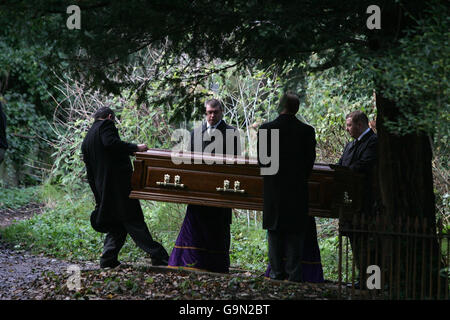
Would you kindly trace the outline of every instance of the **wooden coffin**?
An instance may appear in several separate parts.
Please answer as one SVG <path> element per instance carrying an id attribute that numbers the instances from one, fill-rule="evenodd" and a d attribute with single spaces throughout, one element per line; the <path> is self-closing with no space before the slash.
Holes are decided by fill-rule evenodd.
<path id="1" fill-rule="evenodd" d="M 146 152 L 138 152 L 134 161 L 134 170 L 132 178 L 132 190 L 130 197 L 136 199 L 161 201 L 212 206 L 256 210 L 263 210 L 263 180 L 256 159 L 246 159 L 242 157 L 230 158 L 207 156 L 200 153 L 185 153 L 176 155 L 167 150 L 150 149 Z M 359 209 L 361 205 L 362 191 L 360 178 L 343 168 L 322 164 L 315 164 L 309 182 L 309 214 L 314 216 L 338 218 L 340 207 L 343 214 L 349 214 Z"/>

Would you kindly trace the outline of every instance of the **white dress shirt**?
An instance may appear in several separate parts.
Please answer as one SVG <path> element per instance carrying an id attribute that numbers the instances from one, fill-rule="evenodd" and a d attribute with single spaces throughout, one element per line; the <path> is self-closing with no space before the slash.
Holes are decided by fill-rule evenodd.
<path id="1" fill-rule="evenodd" d="M 358 137 L 358 141 L 360 141 L 365 134 L 366 134 L 371 130 L 370 127 L 368 128 Z"/>
<path id="2" fill-rule="evenodd" d="M 212 129 L 216 129 L 219 124 L 220 124 L 222 120 L 222 118 L 219 122 L 214 125 L 212 125 L 212 126 L 208 124 L 207 131 L 210 136 L 211 134 Z"/>

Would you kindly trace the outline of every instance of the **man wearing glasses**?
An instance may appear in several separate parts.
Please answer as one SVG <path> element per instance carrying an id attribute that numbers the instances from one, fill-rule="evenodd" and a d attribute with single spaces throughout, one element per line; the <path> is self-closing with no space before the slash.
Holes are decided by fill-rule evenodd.
<path id="1" fill-rule="evenodd" d="M 169 267 L 182 267 L 199 270 L 225 273 L 229 271 L 230 226 L 232 218 L 232 209 L 194 205 L 188 205 L 184 221 L 169 260 Z M 191 151 L 206 153 L 213 155 L 225 154 L 232 155 L 241 155 L 240 146 L 236 128 L 227 125 L 223 118 L 223 107 L 220 101 L 216 99 L 211 99 L 205 102 L 206 114 L 206 121 L 191 132 Z M 226 135 L 233 136 L 233 144 L 227 148 Z"/>

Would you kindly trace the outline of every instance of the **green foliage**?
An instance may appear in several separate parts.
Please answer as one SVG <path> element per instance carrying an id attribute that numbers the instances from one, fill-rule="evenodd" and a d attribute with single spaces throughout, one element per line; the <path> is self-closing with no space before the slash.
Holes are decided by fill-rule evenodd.
<path id="1" fill-rule="evenodd" d="M 337 281 L 338 271 L 338 236 L 333 236 L 333 237 L 321 239 L 319 242 L 319 247 L 321 255 L 321 261 L 323 268 L 324 278 L 330 280 Z"/>
<path id="2" fill-rule="evenodd" d="M 43 175 L 39 169 L 46 166 L 41 164 L 42 161 L 48 161 L 47 153 L 49 148 L 46 141 L 52 136 L 52 132 L 50 128 L 48 119 L 44 116 L 40 116 L 36 109 L 35 105 L 29 101 L 26 94 L 13 93 L 3 96 L 7 102 L 4 106 L 4 110 L 7 117 L 7 137 L 9 147 L 6 154 L 6 162 L 9 167 L 14 167 L 18 175 L 19 184 L 35 184 L 43 180 Z"/>
<path id="3" fill-rule="evenodd" d="M 31 219 L 18 222 L 1 230 L 2 238 L 7 241 L 15 244 L 16 248 L 30 249 L 33 253 L 42 253 L 59 258 L 73 261 L 82 260 L 98 261 L 102 251 L 104 235 L 94 231 L 90 225 L 89 217 L 93 207 L 92 195 L 85 191 L 69 191 L 65 188 L 47 183 L 41 186 L 18 189 L 8 189 L 0 196 L 0 203 L 4 203 L 8 208 L 18 208 L 32 199 L 38 199 L 46 203 L 46 208 L 43 214 L 33 216 Z M 231 237 L 230 260 L 232 267 L 264 273 L 268 264 L 266 231 L 260 227 L 260 221 L 255 225 L 249 224 L 245 215 L 234 215 L 231 227 Z M 185 210 L 185 205 L 160 202 L 141 201 L 144 213 L 145 220 L 154 239 L 162 244 L 170 254 L 184 218 Z M 337 280 L 337 240 L 335 227 L 331 224 L 332 220 L 328 219 L 321 219 L 318 231 L 318 237 L 325 279 Z M 123 248 L 120 253 L 119 260 L 126 262 L 135 262 L 149 257 L 128 237 Z"/>
<path id="4" fill-rule="evenodd" d="M 119 127 L 122 133 L 122 139 L 126 141 L 139 141 L 139 143 L 146 143 L 150 148 L 165 149 L 170 148 L 171 144 L 170 136 L 174 128 L 174 126 L 169 123 L 170 117 L 167 111 L 159 107 L 148 107 L 144 105 L 138 108 L 132 101 L 132 105 L 119 109 L 117 114 L 120 120 L 120 125 Z"/>
<path id="5" fill-rule="evenodd" d="M 316 131 L 317 147 L 317 162 L 332 163 L 336 163 L 341 155 L 345 144 L 351 139 L 345 130 L 345 116 L 352 111 L 360 110 L 366 113 L 370 120 L 375 119 L 376 113 L 372 99 L 372 86 L 369 80 L 364 83 L 356 83 L 357 71 L 350 72 L 341 68 L 332 68 L 322 72 L 309 73 L 305 80 L 306 84 L 305 93 L 305 99 L 301 104 L 299 113 L 308 123 L 314 127 Z"/>
<path id="6" fill-rule="evenodd" d="M 87 260 L 96 261 L 100 256 L 103 245 L 104 235 L 96 232 L 91 227 L 89 218 L 94 206 L 92 197 L 89 193 L 78 190 L 70 191 L 54 185 L 46 184 L 42 186 L 23 189 L 6 189 L 6 193 L 2 193 L 0 201 L 12 208 L 20 207 L 23 203 L 33 197 L 40 199 L 46 203 L 46 208 L 44 213 L 34 216 L 28 220 L 20 221 L 2 230 L 2 238 L 23 248 L 30 249 L 35 253 L 42 253 L 62 259 L 73 260 Z M 174 214 L 185 214 L 180 205 L 172 205 L 165 203 L 150 203 L 148 206 L 143 202 L 144 216 L 154 239 L 160 242 L 170 251 L 174 244 L 179 230 L 180 220 L 172 221 Z M 134 261 L 148 257 L 143 251 L 136 247 L 133 241 L 128 237 L 119 257 L 122 261 Z M 19 190 L 23 193 L 23 197 L 17 197 Z"/>
<path id="7" fill-rule="evenodd" d="M 63 5 L 41 1 L 30 7 L 25 1 L 6 1 L 12 10 L 1 12 L 0 70 L 8 74 L 10 86 L 5 92 L 10 148 L 6 161 L 9 166 L 16 164 L 21 172 L 45 158 L 42 154 L 48 147 L 45 140 L 52 141 L 52 160 L 51 181 L 59 187 L 45 185 L 43 193 L 49 208 L 45 214 L 10 227 L 5 231 L 8 238 L 61 257 L 97 259 L 102 238 L 89 227 L 88 217 L 94 203 L 86 182 L 80 151 L 81 141 L 92 122 L 91 115 L 99 106 L 109 105 L 117 112 L 119 132 L 124 141 L 146 143 L 153 148 L 169 148 L 171 132 L 179 126 L 191 129 L 189 121 L 201 119 L 203 97 L 216 96 L 225 102 L 227 121 L 243 130 L 249 142 L 243 154 L 254 156 L 257 126 L 277 116 L 277 101 L 281 92 L 289 88 L 304 94 L 299 117 L 315 127 L 318 141 L 318 161 L 333 163 L 339 158 L 344 144 L 349 138 L 343 128 L 345 114 L 356 109 L 364 110 L 372 120 L 376 114 L 372 99 L 373 87 L 383 88 L 383 94 L 395 101 L 400 115 L 387 121 L 392 135 L 422 131 L 434 134 L 438 173 L 444 177 L 437 189 L 439 205 L 448 213 L 449 108 L 448 104 L 449 26 L 448 10 L 435 0 L 433 13 L 424 12 L 423 19 L 407 24 L 409 34 L 399 30 L 397 20 L 383 19 L 383 34 L 368 31 L 359 17 L 369 2 L 360 1 L 316 3 L 302 1 L 290 4 L 272 3 L 262 7 L 257 1 L 235 1 L 230 7 L 208 1 L 197 1 L 188 7 L 184 1 L 175 1 L 169 6 L 158 3 L 141 7 L 141 1 L 130 1 L 125 5 L 114 2 L 99 4 L 83 14 L 83 32 L 70 31 L 65 28 Z M 260 229 L 248 227 L 242 217 L 237 217 L 232 226 L 232 264 L 263 270 L 266 264 L 266 234 Z M 184 205 L 144 202 L 144 212 L 152 233 L 170 249 L 173 245 L 184 215 Z M 331 232 L 319 240 L 326 277 L 332 279 L 336 272 L 336 240 Z M 50 68 L 60 72 L 73 71 L 75 79 L 84 79 L 82 84 L 67 78 L 54 91 Z M 11 207 L 23 204 L 28 196 L 20 197 L 17 191 L 3 193 L 1 202 Z M 126 260 L 134 260 L 144 255 L 128 240 L 121 255 Z M 409 14 L 422 13 L 422 1 L 399 2 Z M 378 51 L 371 50 L 369 37 L 380 38 L 384 48 Z M 28 174 L 20 183 L 35 183 L 41 179 L 36 173 Z M 341 58 L 328 65 L 341 64 L 332 68 L 324 68 L 335 55 Z M 108 96 L 91 88 L 100 88 L 116 96 Z M 54 112 L 55 120 L 51 129 L 48 123 Z M 149 46 L 141 51 L 143 42 Z M 56 103 L 50 99 L 50 91 Z"/>
<path id="8" fill-rule="evenodd" d="M 2 188 L 2 192 L 0 194 L 0 208 L 5 208 L 16 209 L 24 206 L 32 202 L 39 202 L 41 198 L 39 194 L 40 186 L 33 186 L 35 187 L 21 188 Z"/>
<path id="9" fill-rule="evenodd" d="M 417 26 L 413 29 L 408 30 L 407 36 L 401 39 L 398 47 L 382 58 L 378 58 L 370 60 L 370 67 L 374 69 L 375 77 L 378 85 L 383 88 L 383 95 L 396 102 L 400 115 L 394 119 L 388 119 L 386 125 L 393 133 L 400 134 L 419 133 L 424 132 L 437 135 L 447 147 L 450 130 L 450 106 L 448 98 L 450 91 L 448 77 L 450 62 L 450 19 L 448 15 L 448 6 L 432 0 L 432 6 L 426 10 L 429 15 L 426 19 L 417 20 Z"/>
<path id="10" fill-rule="evenodd" d="M 51 170 L 50 178 L 52 183 L 79 189 L 86 188 L 85 175 L 85 166 L 82 160 L 81 147 L 82 142 L 93 121 L 92 115 L 102 106 L 109 106 L 115 111 L 117 118 L 116 126 L 123 141 L 138 143 L 145 143 L 151 148 L 167 148 L 171 145 L 170 136 L 172 126 L 168 124 L 168 116 L 166 110 L 156 107 L 143 105 L 139 107 L 136 105 L 135 96 L 130 97 L 129 100 L 102 95 L 98 92 L 85 91 L 84 87 L 77 83 L 70 85 L 64 84 L 60 89 L 70 101 L 69 108 L 60 109 L 59 119 L 52 125 L 56 136 L 50 143 L 55 151 L 52 155 L 54 161 Z"/>
<path id="11" fill-rule="evenodd" d="M 51 53 L 51 47 L 42 43 L 36 44 L 27 42 L 21 37 L 20 32 L 10 20 L 4 23 L 0 32 L 0 92 L 7 120 L 7 136 L 9 148 L 6 154 L 6 164 L 9 177 L 4 177 L 7 184 L 29 185 L 42 182 L 45 171 L 48 167 L 48 159 L 49 147 L 46 141 L 52 137 L 52 132 L 49 125 L 50 120 L 53 114 L 53 102 L 50 95 L 54 93 L 52 87 L 52 75 L 49 66 L 45 64 L 42 58 Z M 3 10 L 0 14 L 0 19 L 4 18 Z"/>
<path id="12" fill-rule="evenodd" d="M 84 197 L 76 198 L 74 194 L 64 193 L 56 188 L 50 187 L 50 190 L 43 190 L 43 194 L 51 193 L 51 197 L 47 198 L 48 203 L 46 212 L 35 216 L 28 220 L 21 221 L 6 228 L 1 234 L 7 241 L 14 242 L 36 253 L 45 253 L 49 255 L 70 260 L 91 260 L 96 259 L 101 250 L 102 241 L 98 235 L 90 226 L 88 213 L 92 210 L 92 204 Z"/>
<path id="13" fill-rule="evenodd" d="M 230 260 L 231 265 L 247 270 L 251 270 L 264 272 L 268 264 L 266 231 L 259 226 L 257 227 L 247 225 L 247 221 L 244 216 L 235 216 L 231 225 L 231 237 Z"/>
<path id="14" fill-rule="evenodd" d="M 208 85 L 214 96 L 224 102 L 225 110 L 224 116 L 227 122 L 240 130 L 245 142 L 242 146 L 242 154 L 247 156 L 256 157 L 257 130 L 262 123 L 268 121 L 275 119 L 278 115 L 277 109 L 278 101 L 283 89 L 283 82 L 273 66 L 263 70 L 254 68 L 240 69 L 232 68 L 220 74 L 212 76 L 208 78 Z"/>
<path id="15" fill-rule="evenodd" d="M 11 13 L 15 15 L 15 20 L 4 14 L 0 14 L 0 20 L 5 27 L 5 38 L 12 37 L 16 42 L 29 41 L 42 51 L 37 56 L 47 58 L 48 65 L 59 71 L 73 71 L 76 79 L 81 79 L 91 88 L 100 88 L 118 95 L 127 90 L 136 94 L 138 105 L 144 102 L 168 110 L 169 118 L 178 121 L 198 118 L 202 97 L 211 93 L 207 85 L 209 75 L 237 66 L 241 70 L 258 66 L 262 69 L 275 66 L 284 71 L 301 65 L 324 70 L 334 65 L 357 66 L 365 72 L 365 79 L 376 79 L 377 87 L 398 102 L 402 118 L 390 120 L 394 130 L 419 130 L 436 127 L 434 119 L 449 120 L 436 104 L 445 107 L 445 102 L 436 101 L 436 92 L 442 101 L 448 94 L 446 74 L 448 64 L 448 8 L 439 1 L 430 2 L 414 1 L 385 2 L 383 8 L 383 30 L 377 31 L 368 30 L 361 15 L 371 2 L 356 1 L 332 1 L 316 3 L 305 1 L 261 5 L 258 1 L 235 1 L 225 6 L 204 1 L 187 4 L 183 1 L 174 1 L 169 7 L 158 2 L 144 5 L 139 1 L 130 1 L 125 5 L 114 2 L 101 3 L 88 8 L 83 17 L 83 30 L 79 32 L 64 29 L 64 4 L 36 2 L 34 6 L 28 6 L 22 1 L 6 1 Z M 381 43 L 382 50 L 373 49 L 372 41 Z M 296 78 L 302 78 L 305 68 L 298 68 Z M 346 91 L 358 91 L 358 81 Z M 152 53 L 141 54 L 143 47 Z M 20 24 L 27 27 L 19 31 Z"/>
<path id="16" fill-rule="evenodd" d="M 148 225 L 152 235 L 161 241 L 166 248 L 172 248 L 174 245 L 184 219 L 186 209 L 186 205 L 182 204 L 147 201 L 141 201 L 142 208 L 143 208 Z"/>
<path id="17" fill-rule="evenodd" d="M 172 108 L 172 116 L 178 120 L 195 116 L 195 108 L 201 105 L 201 99 L 205 94 L 205 83 L 207 76 L 233 66 L 238 66 L 243 69 L 257 65 L 263 68 L 275 65 L 281 67 L 292 62 L 301 62 L 308 59 L 312 52 L 323 52 L 331 48 L 340 47 L 347 42 L 353 45 L 362 43 L 349 41 L 366 33 L 367 29 L 361 18 L 361 13 L 367 8 L 369 1 L 355 1 L 343 3 L 339 1 L 316 3 L 305 1 L 282 3 L 265 2 L 263 6 L 259 1 L 235 1 L 226 5 L 204 1 L 188 3 L 184 1 L 173 1 L 168 5 L 160 1 L 145 4 L 140 1 L 128 1 L 126 5 L 118 2 L 99 3 L 83 11 L 82 31 L 68 30 L 65 26 L 64 4 L 40 1 L 29 7 L 22 1 L 5 1 L 15 20 L 8 19 L 8 15 L 0 15 L 0 21 L 4 22 L 12 36 L 17 36 L 16 28 L 22 24 L 27 27 L 20 34 L 21 38 L 47 45 L 54 53 L 45 56 L 48 64 L 61 73 L 73 72 L 77 80 L 82 79 L 91 88 L 99 88 L 116 95 L 127 89 L 139 95 L 138 102 L 154 102 L 161 107 L 164 99 L 166 108 Z M 139 54 L 143 47 L 160 51 L 161 55 L 148 58 Z M 147 73 L 143 67 L 149 63 L 155 66 Z M 139 77 L 129 78 L 130 73 L 140 70 Z M 155 87 L 160 94 L 149 94 Z M 407 6 L 414 7 L 416 2 Z"/>

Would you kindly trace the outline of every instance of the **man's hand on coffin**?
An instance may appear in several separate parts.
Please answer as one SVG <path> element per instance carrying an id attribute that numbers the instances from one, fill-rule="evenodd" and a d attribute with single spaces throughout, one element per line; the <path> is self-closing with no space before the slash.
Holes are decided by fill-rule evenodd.
<path id="1" fill-rule="evenodd" d="M 138 150 L 139 152 L 143 152 L 148 150 L 148 148 L 146 144 L 139 144 L 138 146 L 137 144 Z"/>

